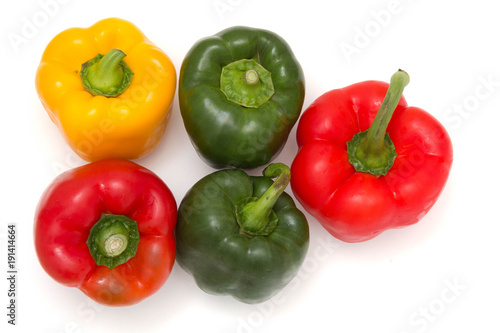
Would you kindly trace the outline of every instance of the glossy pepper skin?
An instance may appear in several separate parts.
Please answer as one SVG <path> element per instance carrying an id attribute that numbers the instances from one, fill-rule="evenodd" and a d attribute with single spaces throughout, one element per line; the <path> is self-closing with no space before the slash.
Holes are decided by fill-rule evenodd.
<path id="1" fill-rule="evenodd" d="M 66 286 L 78 288 L 96 302 L 110 306 L 122 306 L 135 304 L 156 292 L 167 280 L 175 260 L 175 245 L 174 230 L 176 222 L 177 210 L 175 199 L 166 184 L 153 172 L 130 161 L 117 159 L 107 159 L 88 164 L 62 173 L 50 184 L 43 194 L 36 209 L 34 232 L 35 249 L 42 267 L 54 280 Z M 123 220 L 128 223 L 124 229 Z M 104 246 L 104 252 L 100 250 L 100 246 Z M 110 221 L 116 224 L 110 226 Z"/>
<path id="2" fill-rule="evenodd" d="M 345 242 L 359 242 L 369 240 L 387 229 L 404 227 L 418 222 L 434 205 L 447 181 L 453 159 L 452 144 L 444 127 L 431 115 L 422 109 L 408 105 L 401 92 L 388 92 L 389 84 L 377 81 L 367 81 L 354 84 L 344 88 L 332 90 L 322 95 L 307 108 L 298 124 L 297 139 L 299 150 L 291 168 L 292 172 L 291 186 L 297 199 L 309 213 L 313 216 L 334 236 Z M 358 171 L 351 162 L 348 144 L 356 134 L 375 127 L 375 119 L 382 111 L 386 92 L 395 109 L 393 114 L 388 113 L 385 120 L 390 121 L 386 130 L 397 155 L 384 174 L 374 174 L 364 171 Z M 380 140 L 388 140 L 382 125 Z M 391 86 L 397 89 L 398 83 L 391 80 Z M 383 152 L 375 150 L 375 157 L 381 156 Z M 405 72 L 398 71 L 398 75 Z"/>
<path id="3" fill-rule="evenodd" d="M 149 40 L 133 23 L 117 18 L 109 18 L 100 21 L 88 28 L 71 28 L 60 33 L 48 44 L 42 56 L 36 75 L 36 89 L 40 99 L 51 120 L 55 124 L 70 147 L 82 158 L 88 161 L 93 161 L 108 158 L 136 159 L 148 155 L 157 147 L 166 129 L 170 115 L 170 111 L 176 88 L 176 71 L 169 57 Z M 105 65 L 101 60 L 99 70 L 96 64 L 90 69 L 89 62 L 99 55 L 105 56 L 109 54 Z M 83 77 L 87 71 L 93 73 Z M 128 69 L 124 70 L 124 62 Z"/>
<path id="4" fill-rule="evenodd" d="M 267 164 L 281 151 L 288 138 L 289 133 L 300 115 L 305 95 L 305 84 L 302 69 L 288 44 L 279 36 L 272 32 L 265 30 L 238 26 L 226 29 L 213 36 L 204 38 L 195 43 L 186 55 L 180 71 L 179 86 L 179 104 L 185 127 L 198 154 L 206 163 L 215 168 L 234 167 L 246 169 L 254 168 Z"/>
<path id="5" fill-rule="evenodd" d="M 201 179 L 188 192 L 180 204 L 176 229 L 177 261 L 182 268 L 192 275 L 199 287 L 207 293 L 219 295 L 230 295 L 242 302 L 249 303 L 258 303 L 270 298 L 285 286 L 297 273 L 306 255 L 309 242 L 309 230 L 307 221 L 303 213 L 297 209 L 293 200 L 288 194 L 282 192 L 287 185 L 290 177 L 288 167 L 281 164 L 272 164 L 265 169 L 264 174 L 270 177 L 277 177 L 275 183 L 268 177 L 251 177 L 239 169 L 229 169 L 217 171 Z"/>

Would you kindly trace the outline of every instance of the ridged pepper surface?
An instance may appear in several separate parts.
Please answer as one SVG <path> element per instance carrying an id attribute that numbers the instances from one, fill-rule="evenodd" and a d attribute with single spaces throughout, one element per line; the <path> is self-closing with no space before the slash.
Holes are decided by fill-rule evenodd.
<path id="1" fill-rule="evenodd" d="M 248 176 L 244 171 L 237 169 L 229 169 L 217 171 L 206 176 L 196 183 L 186 194 L 179 207 L 176 233 L 177 255 L 176 259 L 181 267 L 192 275 L 200 288 L 208 293 L 220 295 L 231 295 L 244 303 L 256 303 L 265 301 L 281 290 L 297 273 L 305 258 L 309 243 L 309 229 L 307 220 L 289 195 L 283 192 L 289 182 L 290 172 L 288 167 L 280 163 L 268 165 L 262 177 Z M 277 177 L 274 183 L 270 178 Z"/>
<path id="2" fill-rule="evenodd" d="M 452 143 L 446 129 L 432 115 L 420 108 L 409 106 L 402 94 L 404 88 L 409 82 L 409 75 L 401 70 L 392 76 L 390 85 L 379 81 L 368 81 L 357 83 L 341 89 L 332 90 L 322 95 L 308 107 L 299 121 L 297 132 L 298 153 L 292 164 L 291 186 L 295 196 L 307 211 L 312 215 L 334 236 L 346 242 L 359 242 L 371 239 L 388 229 L 399 228 L 413 224 L 421 220 L 436 202 L 447 181 L 453 159 Z"/>
<path id="3" fill-rule="evenodd" d="M 100 21 L 88 28 L 71 28 L 62 32 L 52 39 L 45 49 L 36 74 L 36 90 L 47 113 L 73 151 L 88 162 L 108 158 L 137 159 L 150 154 L 159 144 L 166 130 L 176 87 L 176 71 L 169 57 L 155 45 L 132 23 L 118 18 L 109 18 Z"/>
<path id="4" fill-rule="evenodd" d="M 300 115 L 305 95 L 305 85 L 303 72 L 290 47 L 280 36 L 267 30 L 244 27 L 231 27 L 213 36 L 204 38 L 195 43 L 185 56 L 180 72 L 179 85 L 179 104 L 185 127 L 198 154 L 205 162 L 215 168 L 234 167 L 246 169 L 259 167 L 268 163 L 281 151 L 288 138 L 290 131 Z"/>

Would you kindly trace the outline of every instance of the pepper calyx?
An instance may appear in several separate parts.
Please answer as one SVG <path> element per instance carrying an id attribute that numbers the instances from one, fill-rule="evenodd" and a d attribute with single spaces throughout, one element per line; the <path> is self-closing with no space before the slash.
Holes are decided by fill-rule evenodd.
<path id="1" fill-rule="evenodd" d="M 409 82 L 409 75 L 404 71 L 399 69 L 392 77 L 386 94 L 374 120 L 368 130 L 355 134 L 351 140 L 347 144 L 347 149 L 349 161 L 356 171 L 368 173 L 377 176 L 385 175 L 392 167 L 397 155 L 395 147 L 387 132 L 386 131 L 393 114 L 402 96 L 403 90 Z"/>
<path id="2" fill-rule="evenodd" d="M 285 165 L 281 163 L 274 163 L 263 169 L 263 176 L 271 178 L 277 178 L 261 197 L 255 197 L 245 198 L 238 203 L 235 208 L 236 218 L 240 228 L 240 233 L 250 237 L 258 235 L 265 236 L 269 235 L 276 227 L 278 223 L 278 217 L 272 209 L 276 202 L 288 185 L 291 177 L 290 169 Z"/>
<path id="3" fill-rule="evenodd" d="M 103 214 L 101 217 L 91 229 L 87 241 L 87 245 L 91 254 L 97 265 L 106 266 L 111 269 L 126 262 L 136 255 L 138 245 L 140 237 L 136 221 L 134 221 L 123 215 Z"/>
<path id="4" fill-rule="evenodd" d="M 118 49 L 111 49 L 106 55 L 98 54 L 93 58 L 83 64 L 82 65 L 80 73 L 81 80 L 85 90 L 95 96 L 98 95 L 108 97 L 116 97 L 123 93 L 128 87 L 130 84 L 134 74 L 127 64 L 122 60 L 126 55 L 124 52 Z"/>
<path id="5" fill-rule="evenodd" d="M 272 97 L 275 91 L 272 79 L 271 73 L 256 61 L 253 59 L 242 59 L 233 62 L 223 67 L 220 79 L 220 89 L 224 94 L 228 100 L 247 108 L 258 108 Z"/>

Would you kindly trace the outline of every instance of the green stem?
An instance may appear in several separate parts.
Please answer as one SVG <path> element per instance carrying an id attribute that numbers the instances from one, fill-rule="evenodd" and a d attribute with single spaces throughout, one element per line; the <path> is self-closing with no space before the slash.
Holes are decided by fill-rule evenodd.
<path id="1" fill-rule="evenodd" d="M 236 208 L 237 220 L 242 233 L 250 236 L 259 235 L 267 235 L 277 226 L 278 219 L 272 208 L 285 189 L 288 185 L 291 177 L 290 169 L 285 165 L 281 163 L 273 163 L 264 169 L 263 174 L 265 177 L 276 178 L 274 182 L 260 198 L 252 197 L 242 201 Z"/>
<path id="2" fill-rule="evenodd" d="M 233 62 L 225 66 L 222 70 L 220 80 L 220 88 L 228 100 L 247 108 L 257 108 L 269 100 L 275 92 L 273 83 L 271 73 L 253 59 L 242 59 Z"/>
<path id="3" fill-rule="evenodd" d="M 94 95 L 100 95 L 108 97 L 115 97 L 123 93 L 130 84 L 132 79 L 133 73 L 128 66 L 123 60 L 126 55 L 124 52 L 118 49 L 112 49 L 105 55 L 99 54 L 94 58 L 83 64 L 80 74 L 82 83 L 87 91 Z"/>
<path id="4" fill-rule="evenodd" d="M 377 176 L 381 175 L 385 175 L 392 166 L 397 155 L 394 145 L 386 130 L 394 112 L 402 96 L 403 91 L 409 82 L 409 76 L 404 70 L 398 70 L 391 78 L 388 90 L 373 122 L 368 130 L 354 135 L 353 139 L 347 143 L 349 159 L 354 168 L 358 171 L 369 173 Z"/>
<path id="5" fill-rule="evenodd" d="M 398 70 L 391 78 L 389 87 L 384 99 L 374 120 L 368 131 L 366 138 L 363 143 L 363 146 L 365 150 L 377 152 L 383 149 L 386 130 L 394 112 L 401 98 L 404 88 L 409 84 L 409 76 L 404 70 Z"/>
<path id="6" fill-rule="evenodd" d="M 136 255 L 138 243 L 140 238 L 136 222 L 124 216 L 120 215 L 104 214 L 96 224 L 91 228 L 87 243 L 89 250 L 97 265 L 103 265 L 112 268 L 124 263 Z"/>
<path id="7" fill-rule="evenodd" d="M 254 85 L 258 83 L 259 81 L 259 75 L 257 71 L 253 69 L 250 69 L 245 72 L 245 76 L 244 76 L 246 83 L 250 85 Z"/>

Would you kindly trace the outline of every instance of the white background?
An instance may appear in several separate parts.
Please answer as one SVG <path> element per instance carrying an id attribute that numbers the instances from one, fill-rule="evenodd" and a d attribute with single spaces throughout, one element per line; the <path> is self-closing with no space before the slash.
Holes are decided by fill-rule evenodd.
<path id="1" fill-rule="evenodd" d="M 500 90 L 500 18 L 492 0 L 461 1 L 401 0 L 326 1 L 215 0 L 193 1 L 107 1 L 31 0 L 27 1 L 9 1 L 0 14 L 1 37 L 0 86 L 2 104 L 0 125 L 2 164 L 1 178 L 0 275 L 0 331 L 73 332 L 248 332 L 380 332 L 389 333 L 440 332 L 500 332 L 500 272 L 497 268 L 500 251 L 498 147 Z M 159 292 L 137 305 L 123 308 L 109 308 L 94 303 L 78 290 L 58 285 L 42 269 L 35 255 L 32 232 L 34 209 L 45 187 L 62 171 L 84 164 L 67 146 L 39 102 L 34 86 L 35 72 L 45 46 L 56 34 L 70 27 L 87 27 L 99 20 L 111 16 L 130 20 L 171 57 L 178 72 L 184 56 L 195 41 L 232 25 L 245 25 L 269 29 L 279 34 L 290 44 L 306 75 L 306 96 L 304 108 L 325 91 L 365 80 L 388 80 L 399 67 L 410 73 L 411 81 L 404 94 L 409 104 L 424 108 L 440 120 L 448 130 L 454 145 L 454 162 L 448 182 L 438 202 L 426 217 L 414 226 L 386 232 L 371 241 L 358 244 L 346 244 L 333 238 L 309 215 L 311 234 L 310 250 L 300 274 L 276 297 L 260 305 L 244 305 L 229 297 L 208 295 L 198 289 L 192 279 L 176 263 L 169 279 Z M 214 170 L 203 163 L 194 152 L 183 126 L 176 97 L 169 126 L 161 144 L 153 154 L 137 162 L 158 174 L 172 190 L 178 203 L 196 181 Z M 18 223 L 18 266 L 17 327 L 7 324 L 6 223 Z M 294 128 L 284 150 L 276 160 L 290 164 L 297 151 Z M 260 174 L 260 168 L 250 174 Z"/>

